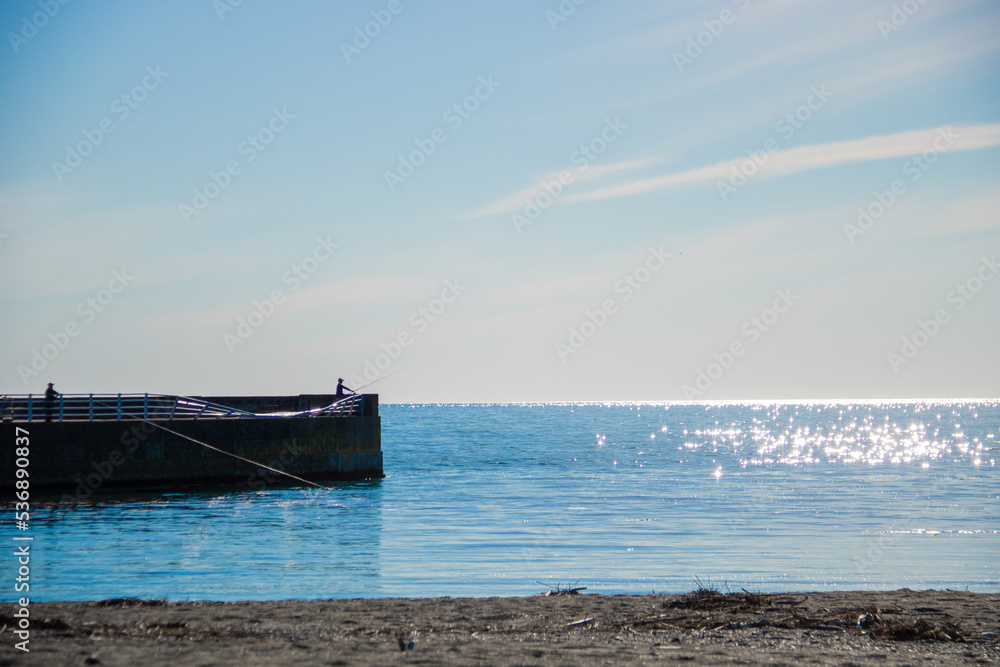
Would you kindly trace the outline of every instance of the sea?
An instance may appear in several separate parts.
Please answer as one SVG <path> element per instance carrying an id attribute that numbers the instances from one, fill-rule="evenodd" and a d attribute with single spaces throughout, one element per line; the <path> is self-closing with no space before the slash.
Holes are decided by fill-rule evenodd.
<path id="1" fill-rule="evenodd" d="M 79 503 L 52 502 L 32 509 L 31 600 L 91 600 L 125 597 L 231 601 L 246 600 L 527 595 L 571 587 L 602 594 L 682 593 L 701 587 L 768 592 L 837 590 L 944 589 L 1000 593 L 1000 400 L 955 401 L 413 404 L 381 405 L 385 478 L 316 488 L 290 487 L 131 496 L 101 495 Z M 5 602 L 19 596 L 4 586 Z"/>

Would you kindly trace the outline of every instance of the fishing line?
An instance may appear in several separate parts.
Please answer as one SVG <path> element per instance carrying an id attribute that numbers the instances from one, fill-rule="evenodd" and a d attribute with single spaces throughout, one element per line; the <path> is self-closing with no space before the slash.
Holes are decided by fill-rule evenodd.
<path id="1" fill-rule="evenodd" d="M 177 432 L 144 418 L 135 416 L 124 415 L 127 419 L 132 419 L 147 423 L 156 428 L 159 428 L 167 432 L 208 448 L 267 470 L 271 471 L 324 490 L 332 490 L 331 487 L 326 487 L 316 483 L 289 473 L 223 450 L 181 433 Z M 107 404 L 100 403 L 106 407 L 113 407 Z"/>
<path id="2" fill-rule="evenodd" d="M 362 389 L 378 382 L 406 369 L 406 366 L 386 375 L 385 375 L 355 389 L 355 393 L 361 389 Z"/>

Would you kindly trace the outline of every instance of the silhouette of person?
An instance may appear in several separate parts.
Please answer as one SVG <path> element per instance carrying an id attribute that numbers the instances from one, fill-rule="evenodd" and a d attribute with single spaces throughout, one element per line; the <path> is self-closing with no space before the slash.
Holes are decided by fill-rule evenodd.
<path id="1" fill-rule="evenodd" d="M 343 384 L 343 378 L 338 378 L 338 383 L 335 396 L 338 400 L 346 397 L 350 395 L 354 395 L 354 392 L 348 388 Z"/>
<path id="2" fill-rule="evenodd" d="M 55 398 L 60 395 L 55 389 L 54 391 L 53 383 L 49 383 L 45 392 L 44 404 L 45 406 L 45 421 L 51 421 L 52 411 L 54 406 Z"/>

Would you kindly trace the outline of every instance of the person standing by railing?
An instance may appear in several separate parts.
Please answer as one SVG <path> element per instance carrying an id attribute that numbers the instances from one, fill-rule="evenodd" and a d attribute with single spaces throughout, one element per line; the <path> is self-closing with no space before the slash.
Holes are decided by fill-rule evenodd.
<path id="1" fill-rule="evenodd" d="M 56 398 L 60 395 L 54 388 L 53 383 L 49 382 L 47 387 L 44 400 L 45 410 L 45 421 L 47 422 L 51 421 L 52 412 Z"/>

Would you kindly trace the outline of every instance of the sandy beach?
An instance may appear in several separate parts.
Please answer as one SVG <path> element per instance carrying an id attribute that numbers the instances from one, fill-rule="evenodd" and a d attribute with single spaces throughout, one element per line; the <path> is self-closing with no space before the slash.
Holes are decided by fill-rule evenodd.
<path id="1" fill-rule="evenodd" d="M 702 590 L 684 595 L 614 595 L 563 594 L 513 598 L 381 599 L 215 603 L 125 599 L 90 602 L 52 602 L 31 604 L 30 654 L 15 649 L 11 621 L 14 605 L 5 604 L 0 665 L 380 665 L 413 664 L 566 665 L 647 664 L 666 662 L 709 664 L 913 665 L 918 664 L 1000 664 L 1000 595 L 950 591 L 839 592 L 764 594 Z"/>

